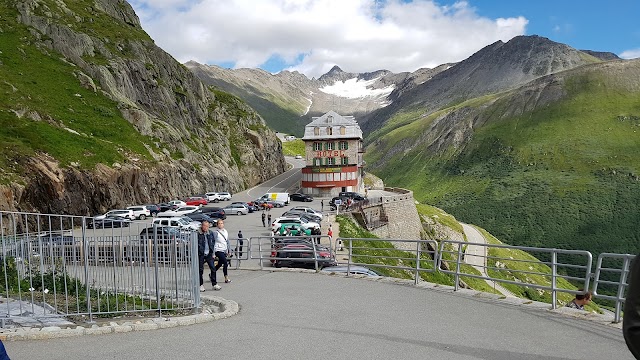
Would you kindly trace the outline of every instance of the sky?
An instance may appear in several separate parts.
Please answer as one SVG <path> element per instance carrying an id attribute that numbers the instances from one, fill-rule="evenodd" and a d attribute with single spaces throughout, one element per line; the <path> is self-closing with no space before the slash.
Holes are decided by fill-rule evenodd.
<path id="1" fill-rule="evenodd" d="M 140 18 L 143 27 L 158 45 L 182 63 L 193 60 L 203 64 L 218 65 L 227 68 L 260 68 L 273 73 L 285 70 L 301 72 L 309 77 L 319 77 L 336 65 L 346 72 L 360 73 L 385 69 L 393 72 L 414 71 L 420 68 L 432 68 L 441 64 L 464 60 L 482 48 L 499 40 L 506 42 L 517 35 L 539 35 L 575 48 L 611 52 L 627 59 L 640 57 L 640 0 L 469 0 L 465 1 L 389 0 L 128 0 Z"/>

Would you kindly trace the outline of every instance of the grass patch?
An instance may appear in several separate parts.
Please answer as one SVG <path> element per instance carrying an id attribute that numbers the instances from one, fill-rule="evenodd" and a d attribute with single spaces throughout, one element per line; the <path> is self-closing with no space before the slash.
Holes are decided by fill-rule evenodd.
<path id="1" fill-rule="evenodd" d="M 283 154 L 286 156 L 291 156 L 300 155 L 305 156 L 305 144 L 303 140 L 299 139 L 297 139 L 290 141 L 286 141 L 282 143 Z"/>
<path id="2" fill-rule="evenodd" d="M 416 207 L 419 215 L 423 217 L 428 217 L 432 219 L 436 222 L 453 230 L 464 235 L 464 231 L 462 225 L 451 215 L 436 207 L 424 204 L 417 204 Z"/>

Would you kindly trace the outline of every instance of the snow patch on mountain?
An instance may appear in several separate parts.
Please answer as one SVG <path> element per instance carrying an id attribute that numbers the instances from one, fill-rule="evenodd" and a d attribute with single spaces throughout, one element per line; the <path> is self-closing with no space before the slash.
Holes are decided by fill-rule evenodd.
<path id="1" fill-rule="evenodd" d="M 357 78 L 353 78 L 345 81 L 338 81 L 331 85 L 325 86 L 319 89 L 321 91 L 325 93 L 351 99 L 370 97 L 379 98 L 388 96 L 395 88 L 395 85 L 390 85 L 386 87 L 378 89 L 372 88 L 371 87 L 379 78 L 366 81 L 367 80 L 360 80 Z"/>
<path id="2" fill-rule="evenodd" d="M 313 91 L 310 91 L 310 98 L 304 98 L 309 101 L 309 104 L 306 109 L 303 115 L 300 116 L 304 116 L 307 115 L 313 103 Z"/>

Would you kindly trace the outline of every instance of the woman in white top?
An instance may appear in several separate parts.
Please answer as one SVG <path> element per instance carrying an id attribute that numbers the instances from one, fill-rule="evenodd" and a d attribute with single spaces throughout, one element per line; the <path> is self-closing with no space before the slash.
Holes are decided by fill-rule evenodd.
<path id="1" fill-rule="evenodd" d="M 215 238 L 214 249 L 215 256 L 218 258 L 218 262 L 215 268 L 216 272 L 222 265 L 223 269 L 223 274 L 225 279 L 225 283 L 231 283 L 231 281 L 228 277 L 228 262 L 227 257 L 230 253 L 229 239 L 227 230 L 224 227 L 224 221 L 219 219 L 217 222 L 217 226 L 213 232 Z"/>

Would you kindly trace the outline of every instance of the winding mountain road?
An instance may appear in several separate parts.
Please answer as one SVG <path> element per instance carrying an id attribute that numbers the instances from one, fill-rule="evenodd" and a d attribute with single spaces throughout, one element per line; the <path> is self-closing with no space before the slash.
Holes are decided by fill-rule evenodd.
<path id="1" fill-rule="evenodd" d="M 465 252 L 464 261 L 468 264 L 472 266 L 484 276 L 487 277 L 488 275 L 486 271 L 487 247 L 480 245 L 474 245 L 470 243 L 486 244 L 486 238 L 476 229 L 474 227 L 464 223 L 460 223 L 462 226 L 465 234 L 469 243 L 466 248 Z M 516 297 L 513 293 L 494 281 L 490 280 L 485 280 L 487 284 L 507 297 Z"/>

